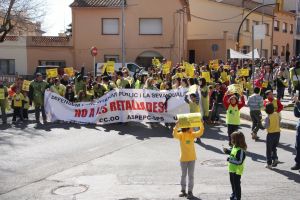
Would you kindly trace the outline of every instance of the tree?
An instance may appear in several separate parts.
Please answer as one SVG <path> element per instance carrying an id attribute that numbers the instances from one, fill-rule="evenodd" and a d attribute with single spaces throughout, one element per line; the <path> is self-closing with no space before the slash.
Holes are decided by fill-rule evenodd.
<path id="1" fill-rule="evenodd" d="M 33 22 L 41 20 L 41 19 L 45 14 L 44 10 L 45 6 L 45 1 L 41 0 L 0 0 L 0 42 L 3 42 L 5 38 L 13 29 L 17 29 L 26 30 L 29 24 L 33 25 Z"/>
<path id="2" fill-rule="evenodd" d="M 68 27 L 65 32 L 66 36 L 71 37 L 72 35 L 72 23 L 68 25 Z"/>

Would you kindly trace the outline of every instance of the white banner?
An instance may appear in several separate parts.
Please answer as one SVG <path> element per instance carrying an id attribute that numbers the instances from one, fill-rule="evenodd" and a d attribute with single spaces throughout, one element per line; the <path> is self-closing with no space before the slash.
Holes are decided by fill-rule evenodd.
<path id="1" fill-rule="evenodd" d="M 64 121 L 81 123 L 104 124 L 108 124 L 122 122 L 128 122 L 132 121 L 139 122 L 162 122 L 166 123 L 175 122 L 177 114 L 189 113 L 189 105 L 183 100 L 188 90 L 184 89 L 165 91 L 160 91 L 136 89 L 122 89 L 111 91 L 99 99 L 97 99 L 92 102 L 85 102 L 73 103 L 58 95 L 49 91 L 46 91 L 45 96 L 45 108 L 48 119 L 52 122 L 59 120 Z M 167 96 L 171 97 L 166 101 Z"/>
<path id="2" fill-rule="evenodd" d="M 247 54 L 244 54 L 236 51 L 232 49 L 230 49 L 230 58 L 235 59 L 252 59 L 252 51 Z M 258 51 L 256 48 L 254 51 L 254 58 L 256 59 L 260 58 L 259 53 L 258 55 Z"/>

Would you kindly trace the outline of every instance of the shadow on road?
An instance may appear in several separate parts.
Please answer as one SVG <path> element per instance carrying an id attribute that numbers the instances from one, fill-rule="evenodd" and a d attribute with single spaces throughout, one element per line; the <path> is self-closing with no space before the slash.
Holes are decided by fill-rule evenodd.
<path id="1" fill-rule="evenodd" d="M 168 128 L 165 126 L 161 124 L 155 123 L 149 123 L 148 125 L 136 122 L 129 122 L 127 123 L 111 124 L 107 125 L 103 125 L 100 127 L 104 128 L 104 131 L 109 133 L 111 131 L 117 131 L 119 135 L 131 135 L 136 137 L 136 139 L 141 140 L 149 139 L 155 137 L 161 137 L 172 138 L 172 128 Z"/>
<path id="2" fill-rule="evenodd" d="M 277 168 L 273 168 L 273 171 L 287 177 L 288 179 L 293 181 L 297 183 L 300 183 L 300 175 L 298 171 L 295 172 L 297 173 L 289 172 L 291 171 L 282 170 Z"/>

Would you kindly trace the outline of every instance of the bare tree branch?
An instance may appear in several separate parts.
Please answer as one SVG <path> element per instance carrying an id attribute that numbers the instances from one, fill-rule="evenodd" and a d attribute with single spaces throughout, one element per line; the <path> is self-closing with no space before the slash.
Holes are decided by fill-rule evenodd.
<path id="1" fill-rule="evenodd" d="M 41 21 L 45 14 L 45 5 L 46 7 L 45 1 L 41 0 L 0 0 L 0 42 L 3 42 L 7 34 L 17 31 L 23 30 L 27 32 L 34 31 L 36 26 L 35 22 Z"/>

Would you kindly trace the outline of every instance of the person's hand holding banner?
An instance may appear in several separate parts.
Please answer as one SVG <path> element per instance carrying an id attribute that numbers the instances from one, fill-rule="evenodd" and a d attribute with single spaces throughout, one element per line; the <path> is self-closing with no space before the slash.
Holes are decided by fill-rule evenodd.
<path id="1" fill-rule="evenodd" d="M 47 78 L 56 78 L 58 76 L 58 72 L 57 68 L 53 68 L 55 69 L 46 69 L 46 74 Z"/>
<path id="2" fill-rule="evenodd" d="M 179 114 L 177 115 L 178 123 L 178 128 L 185 128 L 202 127 L 203 125 L 202 118 L 200 113 L 191 113 L 187 114 Z"/>

